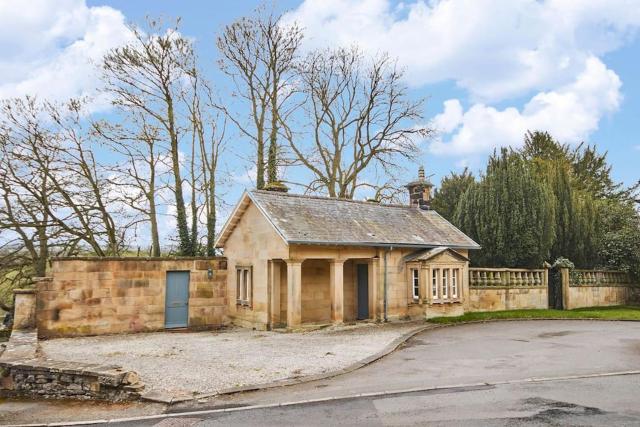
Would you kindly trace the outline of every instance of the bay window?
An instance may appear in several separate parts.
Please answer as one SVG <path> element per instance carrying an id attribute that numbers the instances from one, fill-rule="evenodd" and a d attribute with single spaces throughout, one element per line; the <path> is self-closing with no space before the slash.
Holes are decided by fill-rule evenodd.
<path id="1" fill-rule="evenodd" d="M 434 301 L 457 300 L 460 298 L 460 268 L 431 268 L 431 300 Z"/>
<path id="2" fill-rule="evenodd" d="M 412 291 L 412 295 L 414 300 L 418 300 L 420 296 L 419 287 L 420 287 L 419 280 L 419 270 L 417 269 L 411 269 Z"/>

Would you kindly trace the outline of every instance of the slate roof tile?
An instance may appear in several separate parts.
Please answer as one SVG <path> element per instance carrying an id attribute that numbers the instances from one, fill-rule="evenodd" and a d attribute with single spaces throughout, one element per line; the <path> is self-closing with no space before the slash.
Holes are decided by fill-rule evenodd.
<path id="1" fill-rule="evenodd" d="M 420 247 L 438 247 L 442 246 L 467 249 L 478 249 L 479 245 L 433 210 L 427 210 L 401 205 L 388 205 L 362 201 L 299 195 L 267 191 L 254 190 L 248 193 L 250 198 L 271 222 L 288 243 L 303 244 L 370 245 L 382 246 L 390 245 Z"/>

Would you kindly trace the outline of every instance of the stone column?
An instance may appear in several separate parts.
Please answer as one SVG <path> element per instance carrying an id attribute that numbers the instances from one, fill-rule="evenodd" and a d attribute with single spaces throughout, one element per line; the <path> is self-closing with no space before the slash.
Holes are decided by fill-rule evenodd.
<path id="1" fill-rule="evenodd" d="M 269 275 L 270 273 L 269 281 L 271 298 L 270 299 L 270 322 L 272 328 L 280 324 L 281 323 L 280 314 L 280 307 L 281 303 L 280 301 L 281 263 L 272 259 L 269 263 Z"/>
<path id="2" fill-rule="evenodd" d="M 301 325 L 301 272 L 302 260 L 287 260 L 287 308 L 287 327 L 294 328 Z"/>
<path id="3" fill-rule="evenodd" d="M 13 325 L 13 330 L 32 330 L 36 328 L 36 289 L 14 289 L 15 303 Z"/>
<path id="4" fill-rule="evenodd" d="M 422 261 L 420 264 L 419 276 L 420 286 L 420 302 L 425 304 L 429 301 L 430 297 L 429 292 L 429 274 L 430 270 L 428 265 Z M 460 269 L 459 273 L 458 282 L 458 294 L 461 295 L 463 286 L 462 281 L 462 275 L 464 274 L 464 270 Z"/>
<path id="5" fill-rule="evenodd" d="M 370 302 L 369 306 L 370 316 L 371 319 L 378 319 L 380 311 L 379 309 L 380 301 L 379 282 L 378 278 L 379 272 L 379 267 L 380 261 L 378 257 L 375 257 L 370 260 L 369 267 L 368 275 L 369 283 L 369 296 Z"/>
<path id="6" fill-rule="evenodd" d="M 331 306 L 331 319 L 333 323 L 342 323 L 344 319 L 344 260 L 334 259 L 330 261 L 330 284 Z"/>

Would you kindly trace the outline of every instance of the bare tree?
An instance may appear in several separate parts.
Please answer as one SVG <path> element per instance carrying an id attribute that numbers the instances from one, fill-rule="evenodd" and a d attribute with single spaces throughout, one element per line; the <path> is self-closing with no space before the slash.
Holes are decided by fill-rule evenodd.
<path id="1" fill-rule="evenodd" d="M 368 61 L 357 48 L 320 50 L 310 53 L 299 66 L 300 92 L 304 94 L 304 108 L 310 127 L 300 132 L 281 120 L 284 134 L 298 161 L 314 174 L 314 180 L 306 187 L 309 192 L 326 191 L 330 197 L 353 198 L 358 188 L 372 186 L 363 177 L 364 172 L 374 167 L 380 167 L 389 176 L 401 159 L 412 159 L 417 152 L 415 140 L 429 135 L 432 131 L 425 126 L 415 125 L 421 120 L 422 100 L 412 101 L 402 80 L 402 73 L 386 54 Z"/>
<path id="2" fill-rule="evenodd" d="M 55 234 L 46 207 L 52 197 L 54 190 L 48 178 L 48 173 L 56 156 L 56 151 L 43 142 L 51 138 L 50 132 L 41 125 L 42 110 L 32 97 L 13 101 L 3 101 L 0 107 L 0 198 L 0 228 L 5 236 L 2 266 L 9 265 L 21 276 L 26 271 L 37 276 L 44 276 L 49 252 L 49 237 Z"/>
<path id="3" fill-rule="evenodd" d="M 226 27 L 217 40 L 217 46 L 222 58 L 219 66 L 232 80 L 235 88 L 233 96 L 240 98 L 248 108 L 247 120 L 240 118 L 226 106 L 219 106 L 242 133 L 256 145 L 256 185 L 260 190 L 265 184 L 265 146 L 268 138 L 266 170 L 267 182 L 277 182 L 278 152 L 278 139 L 280 123 L 285 121 L 289 113 L 296 105 L 287 105 L 293 93 L 291 80 L 295 75 L 294 71 L 297 56 L 303 35 L 299 27 L 295 25 L 284 26 L 281 15 L 269 14 L 262 7 L 257 9 L 254 16 L 242 18 Z"/>
<path id="4" fill-rule="evenodd" d="M 53 186 L 56 204 L 45 206 L 50 217 L 68 234 L 89 245 L 98 256 L 118 255 L 125 247 L 125 234 L 136 221 L 131 222 L 125 221 L 126 215 L 122 205 L 118 205 L 107 178 L 107 170 L 96 159 L 96 147 L 90 129 L 84 127 L 83 101 L 72 100 L 64 106 L 58 106 L 51 103 L 45 103 L 45 110 L 48 114 L 48 118 L 56 128 L 55 137 L 46 142 L 59 149 L 54 168 L 47 170 L 47 177 Z"/>
<path id="5" fill-rule="evenodd" d="M 167 186 L 163 178 L 166 174 L 165 165 L 168 158 L 168 151 L 161 136 L 161 130 L 155 125 L 149 123 L 146 114 L 135 111 L 127 111 L 120 117 L 122 122 L 114 123 L 103 121 L 94 123 L 94 130 L 119 157 L 118 161 L 109 167 L 112 174 L 108 179 L 111 184 L 115 189 L 117 199 L 138 212 L 149 224 L 151 240 L 150 256 L 161 256 L 161 249 L 158 220 L 160 203 L 158 196 Z"/>
<path id="6" fill-rule="evenodd" d="M 210 84 L 200 76 L 195 66 L 190 74 L 191 89 L 189 93 L 190 98 L 189 107 L 191 122 L 192 141 L 191 158 L 192 217 L 194 221 L 192 227 L 196 227 L 195 222 L 200 216 L 197 206 L 202 201 L 204 211 L 206 231 L 206 255 L 215 256 L 215 239 L 218 201 L 217 192 L 217 174 L 220 157 L 224 149 L 226 121 L 220 117 L 220 109 L 216 107 L 213 91 Z M 198 193 L 203 196 L 198 198 Z"/>
<path id="7" fill-rule="evenodd" d="M 29 283 L 32 276 L 45 276 L 48 256 L 88 251 L 100 256 L 117 255 L 124 249 L 127 233 L 134 222 L 114 204 L 104 168 L 96 161 L 90 134 L 83 126 L 82 102 L 72 101 L 63 106 L 45 102 L 39 102 L 34 98 L 4 100 L 0 105 L 0 231 L 3 237 L 0 251 L 1 279 L 24 285 Z"/>
<path id="8" fill-rule="evenodd" d="M 193 255 L 195 251 L 187 221 L 180 156 L 180 143 L 182 135 L 187 132 L 181 124 L 181 113 L 186 109 L 181 105 L 182 93 L 184 91 L 186 74 L 194 64 L 194 54 L 192 43 L 186 38 L 180 35 L 177 23 L 174 27 L 165 28 L 160 21 L 149 20 L 148 30 L 144 31 L 136 27 L 130 27 L 135 40 L 124 47 L 115 48 L 104 57 L 103 66 L 103 77 L 106 84 L 106 90 L 114 96 L 114 104 L 148 116 L 147 121 L 153 120 L 155 126 L 163 131 L 163 137 L 168 141 L 173 182 L 171 189 L 175 196 L 177 226 L 180 255 Z"/>

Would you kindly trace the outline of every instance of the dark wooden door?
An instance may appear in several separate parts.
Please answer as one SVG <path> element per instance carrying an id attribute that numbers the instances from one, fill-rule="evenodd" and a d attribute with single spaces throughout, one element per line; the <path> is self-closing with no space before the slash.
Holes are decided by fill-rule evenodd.
<path id="1" fill-rule="evenodd" d="M 360 320 L 369 318 L 369 306 L 368 283 L 368 265 L 364 264 L 357 264 L 357 319 Z"/>

